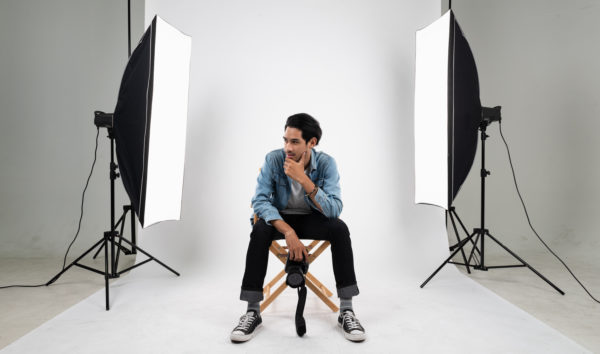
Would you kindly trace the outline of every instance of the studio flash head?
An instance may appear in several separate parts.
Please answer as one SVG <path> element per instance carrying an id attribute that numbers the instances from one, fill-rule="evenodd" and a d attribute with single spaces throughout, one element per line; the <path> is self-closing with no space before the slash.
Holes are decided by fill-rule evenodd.
<path id="1" fill-rule="evenodd" d="M 497 106 L 492 108 L 488 107 L 482 107 L 482 111 L 481 112 L 482 116 L 481 118 L 482 122 L 488 125 L 495 121 L 501 122 L 501 106 Z"/>
<path id="2" fill-rule="evenodd" d="M 114 125 L 113 123 L 114 119 L 112 118 L 114 118 L 112 113 L 107 113 L 99 111 L 95 111 L 94 114 L 94 124 L 99 128 L 103 128 L 112 129 Z"/>

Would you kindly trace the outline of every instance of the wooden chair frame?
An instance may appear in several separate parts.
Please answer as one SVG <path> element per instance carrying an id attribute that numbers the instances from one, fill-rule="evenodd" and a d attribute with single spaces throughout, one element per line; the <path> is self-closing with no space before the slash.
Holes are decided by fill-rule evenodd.
<path id="1" fill-rule="evenodd" d="M 275 285 L 286 275 L 285 270 L 281 270 L 263 289 L 264 299 L 260 306 L 261 312 L 265 310 L 285 289 L 287 285 L 284 278 L 279 286 Z M 326 287 L 313 275 L 308 271 L 305 278 L 306 286 L 313 292 L 334 312 L 340 311 L 330 298 L 334 294 Z M 314 240 L 309 245 L 305 245 L 309 255 L 308 260 L 309 264 L 313 262 L 322 252 L 330 246 L 330 242 L 321 240 Z M 280 245 L 275 239 L 269 248 L 272 253 L 285 265 L 288 255 L 287 247 Z M 314 249 L 313 253 L 310 252 Z"/>

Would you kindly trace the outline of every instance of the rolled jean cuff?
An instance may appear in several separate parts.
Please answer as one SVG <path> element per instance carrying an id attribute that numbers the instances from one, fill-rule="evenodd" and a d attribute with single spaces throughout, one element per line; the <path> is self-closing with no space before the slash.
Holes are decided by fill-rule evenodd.
<path id="1" fill-rule="evenodd" d="M 251 303 L 260 302 L 264 299 L 263 293 L 262 291 L 246 290 L 242 289 L 241 292 L 240 296 L 240 300 L 246 301 Z"/>
<path id="2" fill-rule="evenodd" d="M 344 299 L 350 298 L 359 294 L 359 290 L 356 284 L 352 285 L 340 288 L 337 288 L 337 292 L 338 298 L 346 298 Z"/>

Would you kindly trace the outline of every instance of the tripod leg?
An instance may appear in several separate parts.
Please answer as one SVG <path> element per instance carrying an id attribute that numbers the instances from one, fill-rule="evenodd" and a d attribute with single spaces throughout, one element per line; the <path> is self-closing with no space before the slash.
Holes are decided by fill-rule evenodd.
<path id="1" fill-rule="evenodd" d="M 456 237 L 459 243 L 461 242 L 454 218 L 451 212 L 449 213 L 451 222 L 456 235 Z M 467 260 L 463 247 L 461 247 L 460 250 L 466 267 L 468 274 L 472 274 L 471 273 L 468 261 Z"/>
<path id="2" fill-rule="evenodd" d="M 173 273 L 178 276 L 180 276 L 180 274 L 148 253 L 142 249 L 138 246 L 133 244 L 129 241 L 119 236 L 124 241 L 131 246 L 133 250 L 134 249 L 138 250 L 148 257 L 155 261 Z"/>
<path id="3" fill-rule="evenodd" d="M 131 205 L 130 204 L 129 209 L 131 212 L 131 219 L 130 217 L 131 223 L 131 240 L 133 244 L 133 245 L 137 245 L 135 218 L 135 214 Z M 137 253 L 135 248 L 132 248 L 132 254 L 136 254 Z"/>
<path id="4" fill-rule="evenodd" d="M 71 263 L 55 276 L 47 283 L 46 282 L 46 286 L 48 286 L 55 282 L 59 277 L 74 265 L 80 260 L 83 258 L 101 243 L 105 240 L 101 239 L 89 249 L 75 260 Z"/>
<path id="5" fill-rule="evenodd" d="M 95 254 L 94 253 L 93 259 L 96 259 L 98 255 L 102 250 L 104 246 L 104 244 L 103 242 L 100 248 L 99 248 Z"/>
<path id="6" fill-rule="evenodd" d="M 473 258 L 475 250 L 477 249 L 476 245 L 481 235 L 480 233 L 477 233 L 477 237 L 476 238 L 472 249 L 470 253 L 470 255 L 468 259 L 468 263 L 470 264 L 472 258 Z M 472 234 L 474 234 L 478 231 L 474 231 L 474 233 Z"/>
<path id="7" fill-rule="evenodd" d="M 118 269 L 118 265 L 121 252 L 123 247 L 122 245 L 122 241 L 123 237 L 122 238 L 124 228 L 125 220 L 126 222 L 127 211 L 124 211 L 124 212 L 119 220 L 120 224 L 120 232 L 119 234 L 121 237 L 119 237 L 119 242 L 118 244 L 116 258 L 114 268 L 113 275 L 117 275 Z"/>
<path id="8" fill-rule="evenodd" d="M 475 234 L 475 232 L 468 237 L 464 239 L 460 242 L 459 247 L 453 251 L 449 257 L 426 279 L 420 286 L 422 288 L 452 259 L 464 246 Z"/>
<path id="9" fill-rule="evenodd" d="M 110 253 L 111 257 L 111 276 L 114 277 L 116 276 L 116 272 L 115 255 L 116 255 L 115 248 L 116 245 L 115 240 L 115 235 L 112 231 L 111 233 L 110 239 L 111 251 Z"/>
<path id="10" fill-rule="evenodd" d="M 121 243 L 122 237 L 120 237 L 119 240 L 119 242 L 117 246 L 117 251 L 114 268 L 115 268 L 114 271 L 115 275 L 118 271 L 118 265 L 120 256 L 122 249 L 122 241 Z"/>
<path id="11" fill-rule="evenodd" d="M 532 271 L 563 296 L 565 293 L 551 282 L 522 259 L 508 248 L 495 238 L 488 232 L 486 232 L 487 237 L 488 236 L 510 254 L 517 259 L 524 265 Z"/>
<path id="12" fill-rule="evenodd" d="M 109 275 L 108 254 L 108 237 L 109 232 L 105 232 L 104 237 L 104 241 L 105 263 L 105 270 L 104 274 L 105 278 L 105 291 L 106 311 L 110 310 L 109 309 Z"/>
<path id="13" fill-rule="evenodd" d="M 452 211 L 454 215 L 458 221 L 461 226 L 462 230 L 463 228 L 464 233 L 468 235 L 469 233 L 467 229 L 464 224 L 455 210 L 454 208 Z M 471 244 L 475 247 L 477 243 L 478 242 L 475 242 L 471 241 Z M 475 261 L 479 262 L 479 261 L 476 255 L 475 256 Z M 480 250 L 476 249 L 477 252 L 480 252 L 478 251 Z"/>

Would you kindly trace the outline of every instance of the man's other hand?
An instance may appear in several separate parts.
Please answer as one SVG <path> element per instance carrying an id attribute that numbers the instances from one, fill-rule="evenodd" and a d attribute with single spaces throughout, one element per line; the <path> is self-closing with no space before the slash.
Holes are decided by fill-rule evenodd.
<path id="1" fill-rule="evenodd" d="M 304 256 L 308 262 L 308 253 L 305 246 L 299 239 L 294 230 L 291 230 L 285 234 L 285 239 L 288 249 L 290 255 L 290 259 L 296 261 L 302 261 Z"/>
<path id="2" fill-rule="evenodd" d="M 297 162 L 290 158 L 286 158 L 284 165 L 284 170 L 285 174 L 294 180 L 301 183 L 303 179 L 307 177 L 304 171 L 306 163 L 306 152 L 303 153 L 299 161 Z"/>

